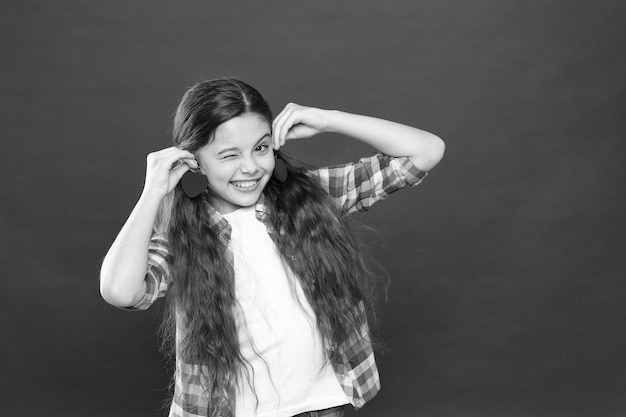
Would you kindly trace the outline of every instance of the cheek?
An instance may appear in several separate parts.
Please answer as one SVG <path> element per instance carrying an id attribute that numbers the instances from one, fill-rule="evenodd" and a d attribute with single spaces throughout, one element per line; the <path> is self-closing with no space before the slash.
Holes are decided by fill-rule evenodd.
<path id="1" fill-rule="evenodd" d="M 275 164 L 275 159 L 273 155 L 274 154 L 272 154 L 267 157 L 263 159 L 262 165 L 265 171 L 271 172 L 274 170 Z"/>
<path id="2" fill-rule="evenodd" d="M 230 178 L 227 171 L 227 167 L 219 166 L 212 165 L 202 169 L 204 173 L 208 179 L 210 184 L 215 184 L 226 181 Z"/>

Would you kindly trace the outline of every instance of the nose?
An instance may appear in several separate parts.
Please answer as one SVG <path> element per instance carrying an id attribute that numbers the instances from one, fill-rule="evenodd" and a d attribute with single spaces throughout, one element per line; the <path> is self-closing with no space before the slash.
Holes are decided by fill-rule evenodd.
<path id="1" fill-rule="evenodd" d="M 258 165 L 254 158 L 255 157 L 250 156 L 242 158 L 242 161 L 240 169 L 241 172 L 247 174 L 253 174 L 257 172 L 258 170 Z"/>

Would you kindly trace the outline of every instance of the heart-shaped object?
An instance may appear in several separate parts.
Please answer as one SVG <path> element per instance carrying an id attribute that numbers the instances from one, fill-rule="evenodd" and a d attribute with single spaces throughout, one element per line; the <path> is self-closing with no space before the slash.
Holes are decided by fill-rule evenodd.
<path id="1" fill-rule="evenodd" d="M 180 181 L 183 190 L 188 197 L 193 199 L 200 195 L 208 186 L 208 179 L 204 174 L 187 171 L 182 177 Z"/>

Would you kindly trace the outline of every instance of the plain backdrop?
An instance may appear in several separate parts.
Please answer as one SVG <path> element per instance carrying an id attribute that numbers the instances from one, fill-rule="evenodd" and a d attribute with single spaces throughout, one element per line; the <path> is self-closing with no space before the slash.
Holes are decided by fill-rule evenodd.
<path id="1" fill-rule="evenodd" d="M 0 415 L 5 416 L 158 416 L 171 372 L 158 350 L 159 308 L 142 313 L 123 312 L 106 304 L 99 296 L 98 277 L 101 261 L 142 190 L 146 154 L 169 145 L 172 114 L 185 89 L 199 80 L 229 75 L 243 79 L 261 90 L 277 114 L 288 101 L 387 118 L 432 131 L 447 141 L 447 155 L 419 187 L 397 193 L 356 219 L 378 231 L 368 234 L 373 255 L 387 269 L 392 284 L 379 295 L 384 318 L 378 331 L 389 349 L 378 357 L 383 389 L 358 416 L 621 416 L 626 414 L 625 199 L 626 7 L 622 1 L 497 0 L 351 1 L 282 2 L 9 0 L 0 2 L 0 149 L 1 207 L 0 230 Z M 373 150 L 345 137 L 327 135 L 287 144 L 286 152 L 318 166 L 355 160 Z"/>

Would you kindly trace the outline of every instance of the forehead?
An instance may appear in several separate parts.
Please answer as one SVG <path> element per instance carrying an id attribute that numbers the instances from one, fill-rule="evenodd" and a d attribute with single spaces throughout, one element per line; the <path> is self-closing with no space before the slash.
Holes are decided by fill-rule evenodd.
<path id="1" fill-rule="evenodd" d="M 233 146 L 240 147 L 253 145 L 266 135 L 270 134 L 270 127 L 268 121 L 263 117 L 257 114 L 251 113 L 247 113 L 234 118 L 220 125 L 216 130 L 214 135 L 214 139 L 211 144 L 216 147 Z"/>

